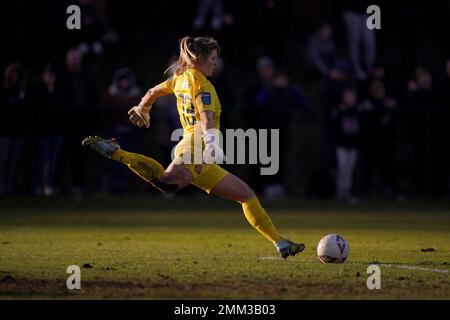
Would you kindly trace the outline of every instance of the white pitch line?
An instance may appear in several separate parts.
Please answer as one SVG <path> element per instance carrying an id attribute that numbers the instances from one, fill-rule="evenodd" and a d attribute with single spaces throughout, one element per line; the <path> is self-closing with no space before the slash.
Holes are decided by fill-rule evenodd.
<path id="1" fill-rule="evenodd" d="M 449 273 L 449 269 L 435 269 L 423 267 L 415 266 L 401 265 L 372 263 L 381 267 L 394 268 L 413 270 L 426 271 L 434 272 L 439 273 Z M 286 261 L 286 260 L 279 257 L 273 256 L 266 256 L 264 257 L 260 257 L 257 259 L 264 260 L 277 260 Z M 363 263 L 353 262 L 349 261 L 351 262 L 347 262 L 347 264 L 358 264 L 371 265 L 368 263 Z M 307 261 L 291 259 L 290 261 L 294 261 L 306 263 L 310 262 L 308 261 Z"/>
<path id="2" fill-rule="evenodd" d="M 447 269 L 434 269 L 423 267 L 414 266 L 402 265 L 384 264 L 377 264 L 381 267 L 395 268 L 404 269 L 414 270 L 427 271 L 435 272 L 440 273 L 449 273 L 449 270 Z"/>

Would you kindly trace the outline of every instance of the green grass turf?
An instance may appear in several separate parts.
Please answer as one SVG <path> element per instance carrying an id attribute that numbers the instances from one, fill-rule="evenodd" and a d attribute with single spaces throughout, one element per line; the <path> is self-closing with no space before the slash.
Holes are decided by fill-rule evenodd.
<path id="1" fill-rule="evenodd" d="M 268 204 L 269 213 L 282 234 L 306 244 L 306 250 L 302 255 L 284 260 L 280 259 L 273 246 L 248 225 L 238 204 L 226 203 L 218 199 L 181 199 L 163 200 L 155 198 L 101 197 L 77 203 L 66 200 L 4 199 L 0 201 L 0 299 L 31 298 L 81 299 L 92 298 L 120 299 L 124 298 L 179 299 L 450 299 L 450 212 L 448 204 L 417 204 L 404 205 L 369 203 L 352 206 L 336 203 L 284 201 Z M 350 256 L 346 263 L 339 265 L 320 263 L 315 252 L 316 246 L 321 237 L 329 233 L 340 233 L 350 242 Z M 81 265 L 90 264 L 92 268 L 81 268 L 81 290 L 70 291 L 66 287 L 66 268 L 70 265 Z M 381 263 L 381 290 L 367 290 L 367 266 L 372 262 Z M 422 252 L 422 248 L 434 248 L 429 252 Z"/>

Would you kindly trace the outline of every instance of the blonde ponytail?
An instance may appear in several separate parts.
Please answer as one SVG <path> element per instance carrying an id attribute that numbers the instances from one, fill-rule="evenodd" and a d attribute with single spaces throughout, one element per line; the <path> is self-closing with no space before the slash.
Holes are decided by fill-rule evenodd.
<path id="1" fill-rule="evenodd" d="M 180 40 L 180 54 L 177 62 L 175 63 L 164 72 L 166 73 L 177 64 L 177 68 L 175 71 L 175 75 L 180 75 L 190 66 L 198 62 L 202 58 L 206 60 L 213 50 L 217 50 L 219 55 L 220 51 L 220 48 L 216 40 L 210 37 L 199 37 L 193 38 L 186 36 Z"/>

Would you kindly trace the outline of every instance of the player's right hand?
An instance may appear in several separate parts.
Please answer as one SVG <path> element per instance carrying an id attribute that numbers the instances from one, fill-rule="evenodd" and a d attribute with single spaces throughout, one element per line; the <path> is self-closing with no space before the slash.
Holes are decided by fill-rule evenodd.
<path id="1" fill-rule="evenodd" d="M 143 127 L 145 125 L 146 128 L 149 128 L 150 116 L 148 111 L 143 110 L 143 106 L 135 106 L 128 111 L 129 118 L 131 122 L 135 125 L 139 127 Z"/>
<path id="2" fill-rule="evenodd" d="M 211 129 L 203 134 L 203 139 L 205 147 L 203 153 L 203 159 L 204 163 L 209 164 L 213 164 L 215 163 L 222 164 L 225 158 L 224 153 L 220 145 L 218 131 L 215 129 Z"/>

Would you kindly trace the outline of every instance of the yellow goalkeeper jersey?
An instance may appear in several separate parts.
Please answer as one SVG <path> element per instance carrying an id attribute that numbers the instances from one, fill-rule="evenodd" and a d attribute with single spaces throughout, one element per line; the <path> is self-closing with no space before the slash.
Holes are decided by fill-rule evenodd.
<path id="1" fill-rule="evenodd" d="M 214 87 L 208 79 L 200 72 L 191 68 L 187 68 L 181 75 L 174 74 L 171 78 L 160 84 L 164 92 L 169 93 L 173 93 L 177 98 L 177 107 L 181 123 L 185 134 L 192 133 L 197 130 L 201 130 L 201 125 L 200 112 L 211 110 L 213 113 L 213 129 L 220 129 L 220 122 L 221 106 L 216 92 Z"/>

